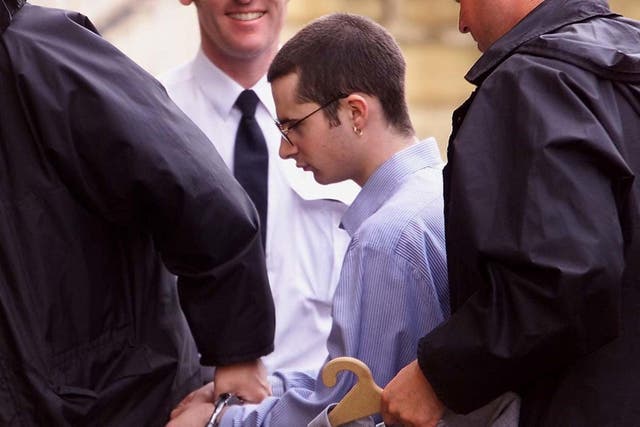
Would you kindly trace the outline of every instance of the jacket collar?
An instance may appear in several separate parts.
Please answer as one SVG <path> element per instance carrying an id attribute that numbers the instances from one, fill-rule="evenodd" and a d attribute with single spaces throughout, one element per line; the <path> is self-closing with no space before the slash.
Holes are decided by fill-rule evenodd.
<path id="1" fill-rule="evenodd" d="M 585 20 L 592 17 L 612 14 L 605 0 L 545 0 L 508 32 L 493 44 L 472 67 L 464 78 L 474 85 L 480 85 L 490 72 L 511 55 L 513 51 L 522 45 L 540 36 L 569 24 Z"/>
<path id="2" fill-rule="evenodd" d="M 20 9 L 24 5 L 26 1 L 24 0 L 0 0 L 0 34 L 4 33 L 4 32 L 11 22 L 13 17 Z"/>

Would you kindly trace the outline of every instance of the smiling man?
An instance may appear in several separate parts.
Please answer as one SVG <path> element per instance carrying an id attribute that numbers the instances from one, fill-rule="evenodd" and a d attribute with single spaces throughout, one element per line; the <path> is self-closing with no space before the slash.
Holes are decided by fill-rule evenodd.
<path id="1" fill-rule="evenodd" d="M 327 344 L 330 358 L 349 356 L 358 358 L 369 366 L 377 383 L 386 384 L 398 370 L 414 357 L 418 338 L 448 317 L 448 294 L 442 220 L 442 164 L 436 142 L 432 137 L 419 142 L 410 121 L 404 92 L 405 62 L 399 48 L 387 31 L 367 18 L 352 15 L 336 14 L 316 20 L 288 41 L 276 56 L 268 74 L 276 104 L 279 129 L 282 135 L 280 155 L 307 170 L 321 183 L 334 183 L 346 180 L 356 181 L 363 188 L 340 222 L 351 238 L 344 261 L 332 308 L 333 325 Z M 327 407 L 343 398 L 354 384 L 352 376 L 340 375 L 336 386 L 328 388 L 314 375 L 298 372 L 286 372 L 270 378 L 274 394 L 258 405 L 237 405 L 226 407 L 221 419 L 215 414 L 213 425 L 255 427 L 305 426 L 313 420 L 322 426 L 327 424 Z M 186 404 L 174 412 L 172 426 L 185 426 L 195 419 L 205 424 L 206 420 L 198 417 L 214 411 L 213 405 L 206 402 L 206 387 L 198 404 Z"/>
<path id="2" fill-rule="evenodd" d="M 263 244 L 266 250 L 267 269 L 276 308 L 275 352 L 263 359 L 270 372 L 280 369 L 316 369 L 328 355 L 325 344 L 330 328 L 330 306 L 349 236 L 338 227 L 340 218 L 358 191 L 354 183 L 330 186 L 319 186 L 310 174 L 295 168 L 294 162 L 285 162 L 278 158 L 280 134 L 274 126 L 275 110 L 266 72 L 278 48 L 278 40 L 286 16 L 287 0 L 180 0 L 183 5 L 195 4 L 201 36 L 201 48 L 193 60 L 161 77 L 172 99 L 206 134 L 252 199 L 260 215 Z"/>

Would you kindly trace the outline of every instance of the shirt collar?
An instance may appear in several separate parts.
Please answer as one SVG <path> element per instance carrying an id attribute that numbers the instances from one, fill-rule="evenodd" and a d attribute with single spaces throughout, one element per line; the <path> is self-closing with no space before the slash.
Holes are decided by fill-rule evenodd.
<path id="1" fill-rule="evenodd" d="M 396 153 L 378 168 L 367 181 L 352 204 L 345 213 L 340 224 L 351 237 L 364 221 L 374 213 L 392 196 L 399 185 L 404 181 L 407 176 L 425 168 L 442 168 L 442 162 L 435 138 L 428 138 Z"/>
<path id="2" fill-rule="evenodd" d="M 204 95 L 218 113 L 220 117 L 228 118 L 232 111 L 236 100 L 244 88 L 235 81 L 208 59 L 200 47 L 193 63 L 193 75 L 197 83 L 201 88 Z M 265 74 L 251 89 L 255 92 L 259 99 L 261 104 L 267 111 L 272 118 L 276 118 L 275 111 L 275 105 L 273 100 L 269 83 L 268 83 Z M 219 94 L 225 94 L 225 96 L 219 96 Z"/>
<path id="3" fill-rule="evenodd" d="M 596 16 L 612 14 L 605 0 L 545 0 L 508 32 L 494 43 L 471 68 L 465 77 L 471 84 L 478 85 L 502 62 L 511 55 L 515 49 L 533 39 L 569 24 L 587 19 Z"/>

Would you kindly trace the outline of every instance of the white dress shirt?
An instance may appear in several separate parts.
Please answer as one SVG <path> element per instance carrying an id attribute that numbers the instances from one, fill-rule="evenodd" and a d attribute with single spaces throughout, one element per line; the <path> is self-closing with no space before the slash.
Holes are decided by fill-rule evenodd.
<path id="1" fill-rule="evenodd" d="M 326 342 L 331 324 L 331 303 L 349 238 L 348 234 L 339 227 L 340 218 L 359 191 L 359 187 L 352 182 L 324 186 L 315 182 L 312 174 L 296 168 L 293 160 L 281 160 L 278 155 L 281 135 L 274 124 L 275 108 L 269 84 L 264 77 L 252 88 L 260 99 L 255 115 L 267 142 L 269 153 L 268 200 L 266 252 L 267 267 L 276 309 L 275 351 L 264 359 L 270 372 L 281 369 L 316 370 L 322 365 L 327 355 Z M 233 105 L 243 88 L 209 61 L 200 49 L 194 60 L 160 77 L 172 99 L 200 128 L 210 139 L 227 165 L 232 169 L 235 136 L 242 113 Z"/>

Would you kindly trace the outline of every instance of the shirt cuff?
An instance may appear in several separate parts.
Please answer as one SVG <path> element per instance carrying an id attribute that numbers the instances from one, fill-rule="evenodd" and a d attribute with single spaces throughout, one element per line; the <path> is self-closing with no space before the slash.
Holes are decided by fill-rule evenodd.
<path id="1" fill-rule="evenodd" d="M 270 384 L 272 392 L 272 396 L 279 397 L 283 395 L 285 391 L 284 381 L 282 377 L 278 375 L 269 375 L 268 380 Z"/>
<path id="2" fill-rule="evenodd" d="M 337 404 L 336 403 L 329 405 L 308 424 L 307 427 L 332 427 L 329 421 L 328 414 Z M 371 417 L 366 417 L 340 426 L 343 427 L 375 427 L 376 425 Z"/>
<path id="3" fill-rule="evenodd" d="M 221 427 L 233 427 L 233 422 L 234 416 L 237 412 L 242 410 L 242 405 L 232 405 L 225 407 L 225 411 L 220 419 L 218 426 Z"/>

